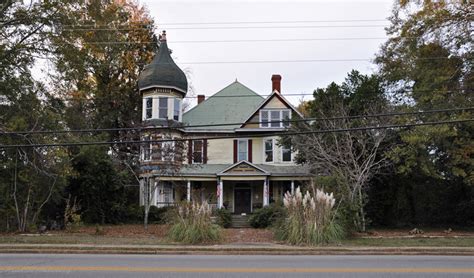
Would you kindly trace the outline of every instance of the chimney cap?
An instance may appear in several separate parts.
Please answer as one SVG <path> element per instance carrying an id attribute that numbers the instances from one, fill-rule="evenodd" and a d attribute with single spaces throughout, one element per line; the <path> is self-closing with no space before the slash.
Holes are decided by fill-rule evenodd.
<path id="1" fill-rule="evenodd" d="M 273 74 L 271 80 L 274 81 L 274 80 L 277 81 L 282 79 L 281 75 L 279 74 Z"/>

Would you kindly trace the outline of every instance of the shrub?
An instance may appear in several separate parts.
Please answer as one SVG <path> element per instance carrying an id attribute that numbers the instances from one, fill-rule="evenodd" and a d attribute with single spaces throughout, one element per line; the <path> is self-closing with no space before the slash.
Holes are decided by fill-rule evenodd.
<path id="1" fill-rule="evenodd" d="M 336 222 L 336 212 L 334 209 L 335 199 L 332 193 L 328 194 L 321 190 L 317 189 L 314 198 L 308 191 L 303 195 L 298 187 L 294 194 L 286 193 L 284 200 L 284 205 L 287 210 L 287 216 L 277 231 L 276 234 L 278 238 L 291 244 L 300 245 L 317 245 L 332 242 L 339 240 L 344 236 L 344 232 L 341 226 Z"/>
<path id="2" fill-rule="evenodd" d="M 169 214 L 173 207 L 163 207 L 159 208 L 154 206 L 151 206 L 149 211 L 149 215 L 148 217 L 149 223 L 158 224 L 163 224 L 169 222 Z M 142 220 L 143 222 L 143 218 L 142 216 Z"/>
<path id="3" fill-rule="evenodd" d="M 220 226 L 224 228 L 228 228 L 231 226 L 232 222 L 232 218 L 231 213 L 229 210 L 225 209 L 219 209 L 216 211 L 217 219 L 216 223 Z"/>
<path id="4" fill-rule="evenodd" d="M 266 228 L 279 223 L 284 217 L 284 209 L 281 205 L 275 204 L 270 204 L 272 205 L 258 209 L 250 216 L 249 221 L 250 225 L 254 228 Z"/>
<path id="5" fill-rule="evenodd" d="M 211 208 L 207 202 L 200 203 L 196 202 L 183 202 L 176 207 L 173 211 L 172 226 L 168 235 L 171 240 L 178 242 L 192 244 L 207 242 L 212 242 L 220 240 L 221 236 L 219 227 L 211 222 Z"/>

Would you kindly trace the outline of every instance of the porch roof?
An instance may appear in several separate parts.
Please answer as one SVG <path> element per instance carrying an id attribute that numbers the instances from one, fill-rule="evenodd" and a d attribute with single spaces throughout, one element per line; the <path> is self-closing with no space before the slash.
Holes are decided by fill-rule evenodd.
<path id="1" fill-rule="evenodd" d="M 174 176 L 185 177 L 199 176 L 206 177 L 217 177 L 221 175 L 226 170 L 237 164 L 194 164 L 192 165 L 183 165 L 179 172 Z M 258 164 L 249 164 L 266 171 L 265 175 L 272 177 L 308 177 L 312 176 L 309 171 L 307 167 L 300 165 L 284 165 Z M 237 173 L 227 174 L 228 175 L 241 176 L 254 175 L 256 174 Z M 148 166 L 147 170 L 151 170 L 153 174 L 153 166 Z"/>

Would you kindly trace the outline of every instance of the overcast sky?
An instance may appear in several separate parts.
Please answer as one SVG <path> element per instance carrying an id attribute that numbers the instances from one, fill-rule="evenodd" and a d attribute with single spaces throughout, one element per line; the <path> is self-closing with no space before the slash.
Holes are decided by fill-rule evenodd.
<path id="1" fill-rule="evenodd" d="M 359 20 L 385 20 L 390 14 L 393 0 L 366 1 L 267 1 L 260 0 L 246 1 L 191 1 L 175 0 L 171 1 L 149 0 L 139 1 L 147 7 L 158 27 L 157 33 L 167 29 L 168 46 L 173 50 L 173 56 L 177 64 L 189 74 L 188 81 L 194 86 L 196 94 L 212 95 L 232 82 L 236 79 L 258 93 L 263 95 L 271 93 L 271 74 L 282 74 L 282 94 L 312 93 L 315 88 L 327 86 L 332 81 L 341 82 L 352 68 L 370 74 L 376 67 L 368 61 L 295 62 L 189 64 L 195 62 L 220 62 L 317 60 L 372 59 L 384 39 L 356 40 L 316 40 L 310 41 L 306 39 L 351 38 L 385 38 L 384 27 L 389 21 L 355 21 Z M 257 40 L 270 40 L 263 42 L 229 42 L 185 43 L 182 41 L 236 40 Z M 245 24 L 241 22 L 278 22 L 276 23 Z M 296 104 L 300 97 L 291 97 L 291 101 Z M 351 27 L 356 25 L 371 25 L 371 27 Z M 175 23 L 198 23 L 200 24 L 180 25 Z M 348 22 L 333 22 L 338 20 L 355 20 Z M 201 25 L 218 21 L 220 24 Z M 289 21 L 304 21 L 299 23 L 286 23 Z M 225 22 L 239 22 L 236 24 L 222 24 Z M 299 28 L 289 28 L 293 26 L 303 26 Z M 260 26 L 271 28 L 254 28 Z M 207 29 L 216 27 L 222 29 Z M 342 25 L 346 27 L 333 27 Z M 271 41 L 277 39 L 281 41 Z"/>

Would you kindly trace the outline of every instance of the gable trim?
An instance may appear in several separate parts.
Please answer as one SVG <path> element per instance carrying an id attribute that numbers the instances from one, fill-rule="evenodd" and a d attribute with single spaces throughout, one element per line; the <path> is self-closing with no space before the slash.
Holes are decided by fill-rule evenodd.
<path id="1" fill-rule="evenodd" d="M 263 173 L 255 173 L 243 174 L 244 175 L 256 176 L 263 175 L 268 176 L 272 174 L 248 161 L 244 160 L 238 162 L 233 164 L 215 175 L 219 176 L 226 175 L 231 175 L 235 176 L 242 175 L 242 174 L 229 173 L 225 173 L 228 171 L 232 169 L 237 167 L 242 164 L 245 164 L 262 172 Z"/>
<path id="2" fill-rule="evenodd" d="M 303 115 L 277 91 L 276 90 L 272 92 L 272 94 L 267 97 L 257 108 L 244 122 L 240 127 L 241 128 L 247 124 L 248 124 L 249 120 L 253 118 L 273 97 L 276 97 L 282 102 L 290 109 L 294 112 L 296 112 L 299 116 L 303 118 Z"/>

